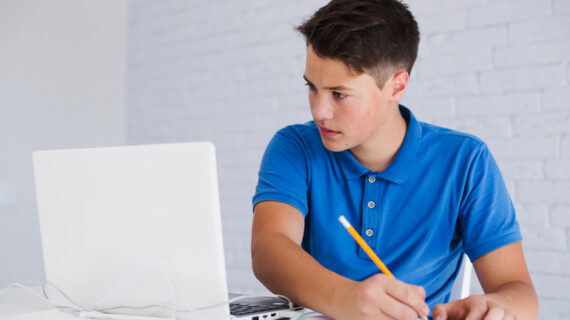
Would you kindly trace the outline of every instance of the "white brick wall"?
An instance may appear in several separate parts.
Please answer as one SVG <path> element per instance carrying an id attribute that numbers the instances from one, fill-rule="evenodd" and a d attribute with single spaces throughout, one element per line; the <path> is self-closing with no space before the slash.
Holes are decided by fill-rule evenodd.
<path id="1" fill-rule="evenodd" d="M 540 111 L 540 94 L 536 92 L 529 93 L 523 92 L 516 92 L 512 93 L 476 95 L 457 97 L 457 116 L 462 117 L 490 116 L 513 115 L 528 113 L 535 114 Z"/>
<path id="2" fill-rule="evenodd" d="M 546 41 L 568 40 L 567 31 L 570 27 L 570 19 L 564 16 L 549 16 L 548 19 L 538 19 L 534 18 L 528 21 L 516 22 L 509 24 L 509 42 L 513 44 L 525 44 Z"/>
<path id="3" fill-rule="evenodd" d="M 548 1 L 530 0 L 521 0 L 517 1 L 514 0 L 510 1 L 491 1 L 491 3 L 472 8 L 468 10 L 467 18 L 468 26 L 476 28 L 477 27 L 492 25 L 498 25 L 521 21 L 522 21 L 538 17 L 546 17 L 550 11 L 550 6 Z"/>
<path id="4" fill-rule="evenodd" d="M 570 14 L 570 2 L 569 2 L 566 0 L 553 0 L 553 6 L 554 12 L 556 12 L 558 14 L 566 15 Z"/>
<path id="5" fill-rule="evenodd" d="M 45 277 L 39 221 L 36 199 L 32 161 L 32 151 L 39 150 L 108 146 L 124 144 L 124 113 L 125 109 L 126 1 L 77 1 L 73 0 L 35 1 L 0 1 L 0 145 L 2 149 L 0 157 L 0 292 L 11 282 L 28 281 L 43 281 Z M 11 308 L 5 302 L 8 297 L 0 296 L 0 317 L 7 315 L 6 310 Z M 20 304 L 30 306 L 41 301 L 30 295 Z M 22 308 L 22 312 L 34 310 Z"/>
<path id="6" fill-rule="evenodd" d="M 536 90 L 565 87 L 567 83 L 565 72 L 566 62 L 561 62 L 556 64 L 542 65 L 535 66 L 531 65 L 514 68 L 497 68 L 496 70 L 483 72 L 480 75 L 481 92 L 486 93 L 500 93 L 516 91 L 523 91 Z"/>
<path id="7" fill-rule="evenodd" d="M 547 227 L 549 224 L 548 206 L 543 204 L 539 204 L 534 202 L 518 202 L 515 207 L 517 212 L 517 217 L 520 224 L 525 226 L 532 227 Z M 508 164 L 505 164 L 505 168 L 509 166 Z M 502 171 L 507 175 L 509 174 Z"/>
<path id="8" fill-rule="evenodd" d="M 570 185 L 570 0 L 408 0 L 409 4 L 419 23 L 422 35 L 419 57 L 404 101 L 421 119 L 475 134 L 488 143 L 500 166 L 516 206 L 525 239 L 523 243 L 529 267 L 541 301 L 540 319 L 569 319 L 570 312 Z M 252 275 L 249 254 L 251 200 L 260 158 L 267 142 L 277 129 L 287 124 L 310 120 L 302 74 L 304 69 L 304 42 L 292 29 L 327 0 L 249 0 L 215 1 L 189 0 L 164 2 L 131 1 L 128 8 L 127 139 L 128 143 L 210 140 L 217 145 L 225 242 L 230 291 L 264 292 Z"/>
<path id="9" fill-rule="evenodd" d="M 293 26 L 322 5 L 325 1 L 297 1 L 293 3 L 281 1 L 232 0 L 228 1 L 186 1 L 154 2 L 131 1 L 128 8 L 129 22 L 128 26 L 127 139 L 129 143 L 211 140 L 216 144 L 217 150 L 226 257 L 230 290 L 236 292 L 266 292 L 252 275 L 249 248 L 252 212 L 251 199 L 257 179 L 257 172 L 261 156 L 267 143 L 275 131 L 287 124 L 307 121 L 310 117 L 306 102 L 306 89 L 302 80 L 305 46 L 301 37 L 294 32 Z"/>
<path id="10" fill-rule="evenodd" d="M 568 214 L 570 211 L 570 206 L 566 205 L 560 204 L 551 209 L 551 214 L 550 216 L 552 225 L 560 227 L 570 227 L 570 214 Z"/>

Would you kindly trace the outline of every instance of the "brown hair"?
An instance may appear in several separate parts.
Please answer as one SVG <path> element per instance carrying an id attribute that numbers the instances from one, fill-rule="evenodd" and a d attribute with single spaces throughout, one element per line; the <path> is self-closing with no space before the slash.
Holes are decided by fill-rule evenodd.
<path id="1" fill-rule="evenodd" d="M 296 28 L 301 33 L 305 36 L 307 42 L 318 56 L 341 60 L 349 69 L 357 74 L 365 72 L 371 75 L 375 80 L 378 87 L 382 88 L 387 79 L 396 71 L 406 71 L 410 74 L 417 55 L 420 34 L 416 21 L 406 5 L 397 0 L 333 0 L 315 12 L 312 17 Z"/>

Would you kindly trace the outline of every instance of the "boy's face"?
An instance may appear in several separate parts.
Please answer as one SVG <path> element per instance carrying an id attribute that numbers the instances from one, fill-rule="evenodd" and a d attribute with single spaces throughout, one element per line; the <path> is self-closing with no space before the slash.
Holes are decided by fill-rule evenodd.
<path id="1" fill-rule="evenodd" d="M 332 151 L 343 151 L 348 149 L 352 151 L 365 150 L 378 146 L 386 137 L 395 116 L 400 116 L 397 106 L 398 101 L 394 100 L 392 80 L 390 79 L 385 83 L 382 90 L 378 88 L 374 79 L 366 73 L 351 75 L 346 65 L 342 61 L 318 57 L 309 45 L 307 49 L 305 79 L 309 88 L 309 101 L 313 118 L 319 130 L 324 147 Z"/>

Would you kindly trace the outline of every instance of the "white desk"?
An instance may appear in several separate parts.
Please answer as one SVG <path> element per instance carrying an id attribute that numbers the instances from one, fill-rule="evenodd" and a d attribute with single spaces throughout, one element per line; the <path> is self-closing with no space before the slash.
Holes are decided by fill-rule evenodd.
<path id="1" fill-rule="evenodd" d="M 25 290 L 20 288 L 12 288 L 4 295 L 0 297 L 0 320 L 78 320 L 79 318 L 71 314 L 59 311 L 49 304 Z M 31 289 L 41 295 L 41 287 L 35 287 Z M 131 317 L 134 319 L 151 319 L 156 320 L 156 318 L 140 317 Z"/>
<path id="2" fill-rule="evenodd" d="M 0 297 L 0 320 L 78 320 L 79 318 L 73 315 L 58 311 L 49 304 L 40 300 L 39 298 L 34 296 L 30 293 L 20 288 L 14 288 L 9 290 L 6 294 Z M 317 319 L 331 319 L 317 314 L 302 316 L 302 320 Z M 36 287 L 32 289 L 41 295 L 41 287 Z M 149 318 L 139 317 L 135 317 L 141 319 L 149 319 Z"/>
<path id="3" fill-rule="evenodd" d="M 0 318 L 4 320 L 4 317 L 13 316 L 19 314 L 42 311 L 53 309 L 53 307 L 47 303 L 42 301 L 23 289 L 19 288 L 14 288 L 7 291 L 6 294 L 0 297 Z M 41 295 L 41 287 L 36 287 L 32 289 Z"/>

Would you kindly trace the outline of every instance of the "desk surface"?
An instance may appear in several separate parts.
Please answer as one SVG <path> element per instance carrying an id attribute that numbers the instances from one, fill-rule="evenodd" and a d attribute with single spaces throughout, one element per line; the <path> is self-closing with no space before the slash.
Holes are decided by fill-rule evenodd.
<path id="1" fill-rule="evenodd" d="M 20 288 L 14 288 L 7 291 L 4 295 L 0 297 L 0 318 L 26 313 L 42 311 L 53 309 L 51 305 L 46 302 L 44 302 L 27 291 Z M 32 287 L 31 289 L 41 295 L 41 287 Z"/>
<path id="2" fill-rule="evenodd" d="M 0 320 L 76 320 L 79 318 L 74 315 L 59 311 L 48 303 L 35 296 L 26 290 L 21 288 L 13 288 L 5 292 L 7 293 L 0 298 Z M 41 294 L 41 287 L 33 287 L 30 289 L 39 294 Z M 148 319 L 150 318 L 138 317 L 134 317 L 133 318 L 144 319 Z"/>
<path id="3" fill-rule="evenodd" d="M 7 291 L 4 295 L 0 297 L 0 320 L 75 320 L 79 319 L 76 316 L 55 310 L 50 304 L 41 300 L 22 288 L 14 288 Z M 312 314 L 302 317 L 303 320 L 315 319 L 331 319 L 317 314 Z M 41 295 L 41 287 L 35 287 L 31 289 Z M 144 319 L 142 316 L 140 319 Z"/>

